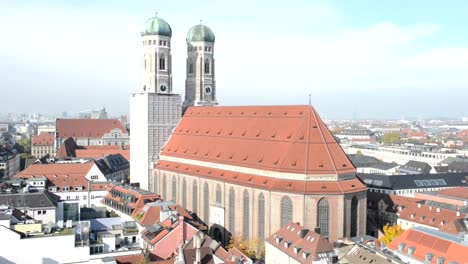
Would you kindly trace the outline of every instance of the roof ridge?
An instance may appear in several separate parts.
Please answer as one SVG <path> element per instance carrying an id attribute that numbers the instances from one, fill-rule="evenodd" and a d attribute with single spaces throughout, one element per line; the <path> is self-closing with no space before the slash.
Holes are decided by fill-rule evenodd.
<path id="1" fill-rule="evenodd" d="M 315 119 L 317 122 L 317 127 L 320 133 L 320 135 L 322 138 L 323 142 L 325 146 L 326 151 L 329 157 L 332 162 L 332 166 L 334 169 L 336 174 L 338 175 L 338 170 L 337 170 L 335 161 L 332 155 L 331 154 L 328 144 L 325 139 L 322 129 L 322 128 L 319 123 L 319 119 L 320 117 L 317 115 L 316 114 L 315 109 L 311 108 L 312 114 L 314 114 Z M 320 119 L 320 121 L 324 122 Z M 341 184 L 340 187 L 341 189 Z"/>

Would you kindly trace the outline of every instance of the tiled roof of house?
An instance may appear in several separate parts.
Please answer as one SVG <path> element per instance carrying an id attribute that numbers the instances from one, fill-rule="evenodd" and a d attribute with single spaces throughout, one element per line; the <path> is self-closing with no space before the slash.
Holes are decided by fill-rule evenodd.
<path id="1" fill-rule="evenodd" d="M 161 156 L 181 158 L 272 171 L 313 175 L 333 175 L 354 174 L 356 170 L 330 132 L 313 107 L 309 106 L 234 106 L 230 107 L 189 107 L 162 151 Z"/>
<path id="2" fill-rule="evenodd" d="M 57 138 L 66 138 L 70 137 L 77 138 L 101 138 L 105 134 L 110 132 L 114 129 L 120 129 L 124 133 L 128 133 L 125 127 L 121 123 L 118 119 L 57 119 L 56 124 Z"/>
<path id="3" fill-rule="evenodd" d="M 115 154 L 119 154 L 123 156 L 126 160 L 130 161 L 130 147 L 129 145 L 121 146 L 117 146 L 113 145 L 111 146 L 84 146 L 81 148 L 77 148 L 75 157 L 80 158 L 92 158 L 94 159 L 103 157 L 107 155 Z"/>
<path id="4" fill-rule="evenodd" d="M 32 136 L 31 143 L 35 146 L 54 146 L 54 142 L 55 138 L 54 137 L 54 133 L 48 132 L 43 132 L 38 135 Z"/>
<path id="5" fill-rule="evenodd" d="M 457 187 L 455 188 L 451 188 L 437 191 L 437 195 L 444 196 L 448 197 L 461 199 L 468 200 L 468 187 Z"/>
<path id="6" fill-rule="evenodd" d="M 158 161 L 156 168 L 167 171 L 172 171 L 180 173 L 187 173 L 191 175 L 196 175 L 205 178 L 224 181 L 236 184 L 268 190 L 281 191 L 293 193 L 316 194 L 322 193 L 327 194 L 349 193 L 366 190 L 366 188 L 359 180 L 355 178 L 337 181 L 305 181 L 286 179 L 280 179 L 269 177 L 243 173 L 192 165 L 181 163 L 166 161 Z"/>
<path id="7" fill-rule="evenodd" d="M 437 263 L 437 258 L 443 258 L 445 262 L 442 263 L 456 263 L 460 264 L 464 263 L 468 263 L 468 254 L 465 253 L 468 251 L 468 241 L 464 241 L 458 236 L 451 235 L 438 231 L 420 227 L 416 227 L 405 231 L 404 233 L 392 241 L 387 247 L 394 251 L 397 251 L 421 262 L 427 263 L 425 258 L 429 256 L 432 260 L 428 263 Z M 414 251 L 410 255 L 408 251 Z"/>
<path id="8" fill-rule="evenodd" d="M 109 193 L 104 197 L 113 201 L 121 204 L 125 204 L 129 207 L 134 209 L 131 218 L 137 219 L 137 216 L 145 205 L 145 204 L 161 200 L 159 195 L 133 186 L 116 183 L 109 185 Z M 130 202 L 126 201 L 120 197 L 118 197 L 117 193 L 122 194 L 130 195 L 135 197 L 135 202 Z"/>
<path id="9" fill-rule="evenodd" d="M 308 230 L 296 223 L 291 223 L 284 226 L 272 235 L 266 239 L 266 242 L 275 247 L 300 263 L 312 263 L 312 261 L 317 260 L 318 255 L 322 253 L 330 253 L 335 251 L 332 243 L 331 243 L 325 238 L 314 232 Z"/>

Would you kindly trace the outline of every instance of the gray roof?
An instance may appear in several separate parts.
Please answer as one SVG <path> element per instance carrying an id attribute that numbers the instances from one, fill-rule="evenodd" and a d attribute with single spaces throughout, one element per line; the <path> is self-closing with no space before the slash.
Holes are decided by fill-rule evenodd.
<path id="1" fill-rule="evenodd" d="M 437 187 L 435 188 L 444 187 L 444 188 L 451 187 L 468 187 L 468 173 L 442 173 L 440 174 L 421 174 L 399 175 L 362 174 L 358 174 L 357 177 L 370 188 L 386 189 L 391 190 L 418 189 Z"/>
<path id="2" fill-rule="evenodd" d="M 401 166 L 399 170 L 400 170 L 400 172 L 412 174 L 429 174 L 432 168 L 428 163 L 417 161 L 411 160 L 406 163 L 406 164 Z"/>
<path id="3" fill-rule="evenodd" d="M 128 169 L 130 165 L 129 161 L 124 158 L 121 154 L 111 154 L 110 155 L 106 155 L 106 156 L 95 160 L 95 162 L 98 167 L 104 174 L 108 174 L 116 172 L 121 170 Z"/>
<path id="4" fill-rule="evenodd" d="M 42 208 L 54 208 L 57 206 L 57 202 L 61 199 L 59 197 L 46 191 L 41 192 L 27 193 L 20 192 L 22 193 L 4 193 L 0 194 L 0 205 L 7 205 L 11 207 L 18 208 L 25 208 L 29 209 Z"/>
<path id="5" fill-rule="evenodd" d="M 361 167 L 369 167 L 374 164 L 381 162 L 380 160 L 374 157 L 370 156 L 360 155 L 354 154 L 350 154 L 348 155 L 347 155 L 350 160 L 356 168 Z"/>
<path id="6" fill-rule="evenodd" d="M 370 130 L 366 129 L 346 129 L 341 131 L 337 133 L 335 134 L 337 135 L 358 135 L 369 136 L 374 134 L 375 133 Z"/>
<path id="7" fill-rule="evenodd" d="M 455 161 L 455 162 L 450 163 L 448 166 L 448 171 L 454 173 L 459 172 L 457 173 L 468 172 L 468 162 Z"/>
<path id="8" fill-rule="evenodd" d="M 378 162 L 380 163 L 376 163 L 368 167 L 382 170 L 388 170 L 399 166 L 398 164 L 394 162 L 390 163 L 386 162 Z"/>

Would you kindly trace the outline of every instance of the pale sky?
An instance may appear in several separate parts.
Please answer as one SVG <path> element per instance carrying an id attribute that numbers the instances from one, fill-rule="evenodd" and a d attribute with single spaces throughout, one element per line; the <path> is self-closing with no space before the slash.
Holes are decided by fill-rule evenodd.
<path id="1" fill-rule="evenodd" d="M 186 48 L 185 37 L 187 30 L 201 20 L 213 30 L 216 36 L 215 50 L 217 91 L 218 99 L 221 105 L 307 104 L 309 91 L 312 95 L 312 103 L 324 118 L 349 118 L 450 117 L 468 116 L 468 1 L 406 1 L 402 0 L 386 1 L 331 0 L 323 1 L 304 0 L 300 1 L 258 1 L 248 0 L 226 1 L 118 1 L 114 0 L 34 1 L 0 1 L 0 113 L 19 112 L 57 113 L 63 111 L 73 112 L 105 106 L 111 115 L 127 114 L 129 93 L 137 91 L 140 81 L 141 42 L 139 33 L 144 27 L 144 22 L 156 12 L 171 25 L 173 31 L 172 46 L 174 91 L 184 94 Z"/>

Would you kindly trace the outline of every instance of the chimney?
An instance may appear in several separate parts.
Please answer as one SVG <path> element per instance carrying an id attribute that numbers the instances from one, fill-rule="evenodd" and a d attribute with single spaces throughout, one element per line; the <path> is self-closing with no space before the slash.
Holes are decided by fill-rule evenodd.
<path id="1" fill-rule="evenodd" d="M 436 212 L 439 213 L 440 212 L 440 208 L 436 208 Z"/>
<path id="2" fill-rule="evenodd" d="M 456 215 L 457 217 L 461 216 L 461 214 L 459 210 L 456 211 Z"/>
<path id="3" fill-rule="evenodd" d="M 418 204 L 418 208 L 421 208 L 421 204 L 419 202 Z"/>

